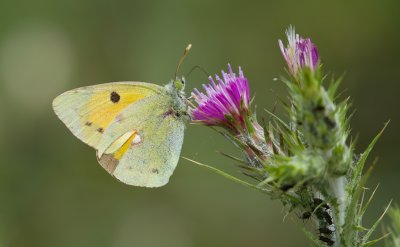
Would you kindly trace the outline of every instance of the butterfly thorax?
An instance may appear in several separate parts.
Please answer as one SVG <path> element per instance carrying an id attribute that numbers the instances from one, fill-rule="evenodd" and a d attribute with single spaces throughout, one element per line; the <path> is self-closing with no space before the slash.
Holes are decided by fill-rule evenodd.
<path id="1" fill-rule="evenodd" d="M 166 92 L 171 95 L 172 101 L 172 108 L 171 110 L 174 115 L 178 118 L 188 118 L 188 106 L 186 101 L 184 89 L 185 87 L 185 82 L 184 78 L 176 78 L 175 80 L 171 80 L 167 85 L 165 85 Z"/>

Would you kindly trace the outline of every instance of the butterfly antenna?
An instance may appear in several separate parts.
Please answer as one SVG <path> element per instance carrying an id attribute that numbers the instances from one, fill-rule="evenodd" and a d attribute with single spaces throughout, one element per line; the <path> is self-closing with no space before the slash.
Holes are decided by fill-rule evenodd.
<path id="1" fill-rule="evenodd" d="M 174 78 L 176 78 L 177 74 L 182 63 L 185 58 L 190 50 L 192 46 L 193 45 L 189 44 L 188 45 L 184 51 L 182 56 L 179 61 L 177 65 L 175 73 Z"/>
<path id="2" fill-rule="evenodd" d="M 197 65 L 195 66 L 189 71 L 185 77 L 187 78 L 195 69 L 199 69 L 200 70 L 208 77 L 211 75 L 202 67 L 198 65 Z"/>

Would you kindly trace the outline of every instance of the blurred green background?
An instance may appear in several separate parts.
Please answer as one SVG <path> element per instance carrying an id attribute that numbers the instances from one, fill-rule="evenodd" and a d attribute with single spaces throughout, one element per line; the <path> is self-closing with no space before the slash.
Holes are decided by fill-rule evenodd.
<path id="1" fill-rule="evenodd" d="M 169 184 L 159 189 L 147 189 L 126 186 L 113 179 L 97 164 L 94 151 L 74 137 L 56 117 L 51 108 L 52 99 L 64 91 L 77 87 L 111 81 L 134 80 L 163 83 L 170 79 L 183 50 L 190 41 L 194 47 L 181 69 L 183 75 L 196 65 L 200 65 L 213 74 L 225 69 L 228 62 L 235 67 L 241 65 L 249 81 L 261 116 L 263 108 L 272 109 L 278 96 L 285 97 L 285 89 L 280 82 L 272 79 L 284 74 L 284 64 L 276 40 L 284 37 L 284 30 L 292 23 L 304 37 L 311 37 L 318 47 L 326 71 L 337 76 L 347 73 L 342 87 L 345 96 L 351 96 L 356 111 L 352 121 L 353 136 L 359 135 L 357 149 L 359 153 L 390 118 L 390 126 L 378 144 L 372 156 L 379 156 L 379 161 L 369 182 L 371 188 L 380 182 L 380 187 L 368 215 L 367 224 L 377 217 L 391 198 L 400 203 L 399 180 L 400 170 L 399 145 L 400 61 L 400 2 L 395 0 L 369 1 L 188 1 L 83 1 L 79 0 L 59 1 L 48 0 L 24 1 L 3 0 L 0 4 L 0 208 L 0 246 L 230 246 L 311 246 L 295 222 L 302 224 L 294 215 L 283 221 L 284 213 L 279 202 L 271 200 L 262 194 L 237 185 L 190 163 L 181 160 Z M 182 154 L 239 175 L 232 163 L 215 152 L 219 150 L 239 155 L 231 145 L 212 130 L 199 126 L 188 126 Z M 208 80 L 202 72 L 194 71 L 188 79 L 188 92 Z"/>

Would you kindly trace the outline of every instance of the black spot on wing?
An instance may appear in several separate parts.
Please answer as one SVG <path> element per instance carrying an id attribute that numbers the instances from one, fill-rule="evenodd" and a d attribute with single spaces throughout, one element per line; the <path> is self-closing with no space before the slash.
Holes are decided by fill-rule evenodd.
<path id="1" fill-rule="evenodd" d="M 120 96 L 117 92 L 113 91 L 110 95 L 110 100 L 114 103 L 118 103 L 120 100 Z"/>
<path id="2" fill-rule="evenodd" d="M 92 124 L 92 122 L 86 122 L 85 125 L 87 126 L 91 126 Z"/>
<path id="3" fill-rule="evenodd" d="M 104 133 L 104 129 L 100 127 L 101 128 L 99 128 L 96 130 L 100 133 Z"/>
<path id="4" fill-rule="evenodd" d="M 154 173 L 159 174 L 159 170 L 155 168 L 154 167 L 151 171 L 153 172 L 151 173 Z"/>

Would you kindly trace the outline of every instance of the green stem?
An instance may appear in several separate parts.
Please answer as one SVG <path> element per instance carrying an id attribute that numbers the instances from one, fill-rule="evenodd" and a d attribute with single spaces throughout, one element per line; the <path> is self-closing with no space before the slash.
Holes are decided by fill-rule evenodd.
<path id="1" fill-rule="evenodd" d="M 230 180 L 246 187 L 260 191 L 269 195 L 270 195 L 270 191 L 247 182 L 239 179 L 214 167 L 201 163 L 186 157 L 182 156 L 182 158 L 187 160 L 193 163 L 206 168 L 214 172 L 215 173 L 220 175 Z"/>
<path id="2" fill-rule="evenodd" d="M 265 194 L 272 196 L 272 192 L 271 191 L 266 189 L 250 183 L 242 180 L 214 167 L 201 163 L 186 157 L 182 156 L 182 158 L 202 167 L 204 167 L 212 171 L 217 174 L 222 176 L 227 179 L 232 181 L 249 188 L 254 189 Z M 296 197 L 287 193 L 283 193 L 282 196 L 294 202 L 300 203 L 299 199 Z"/>

